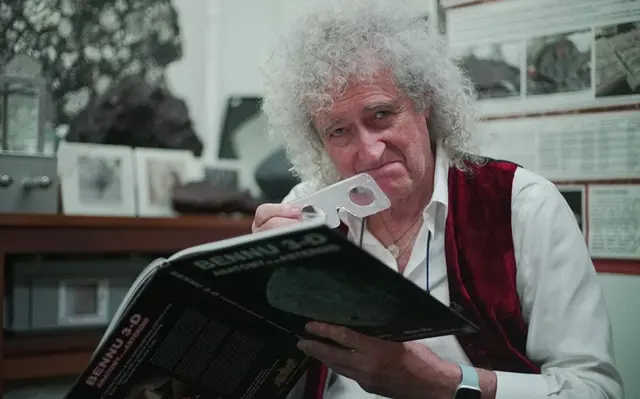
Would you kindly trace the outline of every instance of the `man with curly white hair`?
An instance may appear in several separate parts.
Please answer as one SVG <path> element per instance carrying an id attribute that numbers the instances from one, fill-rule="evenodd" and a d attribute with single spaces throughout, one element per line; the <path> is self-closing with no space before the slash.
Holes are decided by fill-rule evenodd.
<path id="1" fill-rule="evenodd" d="M 360 221 L 348 214 L 340 215 L 349 238 L 362 243 L 363 248 L 446 304 L 461 312 L 480 327 L 480 333 L 441 337 L 406 343 L 393 343 L 320 322 L 309 323 L 308 331 L 341 344 L 334 346 L 312 340 L 302 340 L 298 346 L 314 359 L 306 376 L 290 397 L 313 399 L 363 398 L 566 398 L 622 398 L 622 383 L 614 362 L 610 320 L 584 238 L 567 203 L 551 182 L 513 163 L 473 156 L 469 144 L 476 127 L 474 88 L 449 56 L 442 39 L 429 36 L 424 20 L 398 0 L 319 0 L 291 26 L 265 65 L 264 111 L 268 119 L 270 133 L 283 141 L 296 173 L 303 179 L 280 204 L 263 204 L 256 212 L 252 231 L 260 231 L 300 221 L 301 210 L 286 203 L 342 179 L 364 172 L 370 174 L 391 200 L 391 208 Z"/>

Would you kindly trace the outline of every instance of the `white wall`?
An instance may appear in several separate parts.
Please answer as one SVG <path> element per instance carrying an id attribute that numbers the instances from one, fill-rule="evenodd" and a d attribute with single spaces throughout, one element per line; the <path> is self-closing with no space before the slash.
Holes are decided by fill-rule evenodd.
<path id="1" fill-rule="evenodd" d="M 637 306 L 640 301 L 640 276 L 634 276 L 607 274 L 600 274 L 600 280 L 605 296 L 611 317 L 614 339 L 616 362 L 622 374 L 627 399 L 640 399 L 640 381 L 638 369 L 640 368 L 640 311 Z"/>
<path id="2" fill-rule="evenodd" d="M 211 159 L 213 152 L 211 146 L 217 139 L 220 108 L 219 104 L 221 75 L 220 70 L 220 48 L 222 28 L 219 21 L 219 0 L 173 0 L 173 4 L 178 13 L 183 49 L 183 56 L 181 60 L 170 65 L 167 72 L 167 84 L 174 94 L 186 101 L 196 131 L 204 144 L 203 159 Z"/>
<path id="3" fill-rule="evenodd" d="M 267 55 L 280 20 L 280 13 L 279 0 L 270 1 L 250 0 L 172 0 L 178 12 L 184 51 L 183 58 L 170 66 L 168 73 L 168 85 L 177 96 L 181 97 L 188 103 L 191 117 L 197 130 L 206 147 L 202 157 L 205 161 L 214 159 L 218 148 L 218 137 L 221 127 L 221 120 L 226 104 L 226 98 L 231 95 L 259 96 L 262 88 L 259 66 Z"/>

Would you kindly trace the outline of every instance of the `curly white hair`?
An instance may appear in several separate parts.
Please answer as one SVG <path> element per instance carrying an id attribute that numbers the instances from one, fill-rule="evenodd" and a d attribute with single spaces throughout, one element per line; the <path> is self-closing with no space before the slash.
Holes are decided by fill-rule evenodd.
<path id="1" fill-rule="evenodd" d="M 399 0 L 320 0 L 299 16 L 279 40 L 275 50 L 263 66 L 265 86 L 262 107 L 268 122 L 268 135 L 282 142 L 293 166 L 292 170 L 303 180 L 314 184 L 319 188 L 342 179 L 329 158 L 312 123 L 312 116 L 331 105 L 332 99 L 344 91 L 348 83 L 356 81 L 361 84 L 370 83 L 375 73 L 384 71 L 389 74 L 400 91 L 410 98 L 416 109 L 432 108 L 428 124 L 432 142 L 438 143 L 451 157 L 453 165 L 464 170 L 464 160 L 473 160 L 468 151 L 470 135 L 477 121 L 475 91 L 471 82 L 450 57 L 443 38 L 430 35 L 424 19 L 417 15 L 415 9 Z"/>

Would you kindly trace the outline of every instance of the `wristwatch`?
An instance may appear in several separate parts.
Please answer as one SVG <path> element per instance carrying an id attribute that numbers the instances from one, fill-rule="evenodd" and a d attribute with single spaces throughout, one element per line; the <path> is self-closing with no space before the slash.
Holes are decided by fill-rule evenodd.
<path id="1" fill-rule="evenodd" d="M 462 380 L 458 386 L 454 394 L 453 399 L 481 399 L 482 394 L 481 393 L 478 374 L 475 368 L 470 366 L 460 364 L 459 366 L 461 370 Z"/>

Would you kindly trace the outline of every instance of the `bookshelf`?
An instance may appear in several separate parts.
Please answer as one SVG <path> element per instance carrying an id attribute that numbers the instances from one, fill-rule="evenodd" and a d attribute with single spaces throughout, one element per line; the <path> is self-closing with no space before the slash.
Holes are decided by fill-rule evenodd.
<path id="1" fill-rule="evenodd" d="M 189 216 L 173 218 L 93 217 L 56 215 L 20 215 L 8 214 L 0 217 L 0 288 L 3 298 L 6 289 L 7 259 L 11 255 L 56 254 L 69 256 L 78 255 L 134 253 L 146 254 L 173 253 L 188 247 L 249 233 L 252 219 L 208 216 Z M 0 382 L 5 386 L 6 382 L 76 376 L 83 370 L 100 339 L 102 331 L 92 330 L 17 337 L 11 337 L 5 332 L 0 338 L 0 348 L 2 355 L 0 366 Z M 0 323 L 4 323 L 2 315 L 0 307 Z M 4 395 L 0 389 L 0 399 Z"/>

